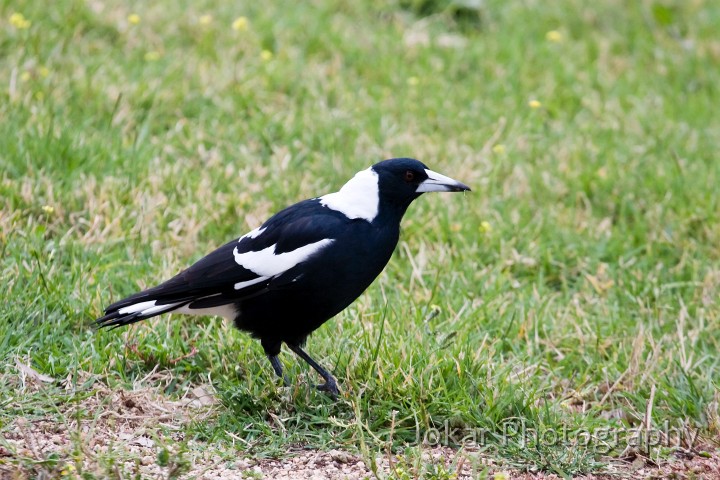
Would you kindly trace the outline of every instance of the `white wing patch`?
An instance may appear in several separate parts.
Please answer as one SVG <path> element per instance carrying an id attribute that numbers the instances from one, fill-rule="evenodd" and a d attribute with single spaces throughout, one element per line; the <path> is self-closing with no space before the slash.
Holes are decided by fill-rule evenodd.
<path id="1" fill-rule="evenodd" d="M 266 229 L 267 228 L 264 228 L 258 227 L 247 233 L 239 238 L 238 241 L 239 242 L 246 238 L 254 239 L 255 238 L 262 234 Z"/>
<path id="2" fill-rule="evenodd" d="M 379 199 L 378 174 L 371 168 L 359 172 L 337 192 L 329 194 L 319 197 L 321 205 L 340 212 L 352 219 L 361 218 L 371 223 L 377 215 L 379 208 Z"/>
<path id="3" fill-rule="evenodd" d="M 268 279 L 270 277 L 264 276 L 260 276 L 260 277 L 247 281 L 239 282 L 234 285 L 235 290 L 239 290 L 246 287 L 256 284 Z"/>
<path id="4" fill-rule="evenodd" d="M 239 253 L 236 246 L 233 252 L 236 262 L 244 268 L 251 271 L 261 277 L 272 277 L 283 273 L 298 264 L 304 261 L 320 250 L 324 247 L 332 243 L 335 239 L 324 239 L 287 252 L 279 254 L 275 254 L 276 244 L 262 250 Z M 237 290 L 238 286 L 246 286 L 247 282 L 240 282 L 234 286 Z M 251 281 L 260 281 L 258 278 Z"/>

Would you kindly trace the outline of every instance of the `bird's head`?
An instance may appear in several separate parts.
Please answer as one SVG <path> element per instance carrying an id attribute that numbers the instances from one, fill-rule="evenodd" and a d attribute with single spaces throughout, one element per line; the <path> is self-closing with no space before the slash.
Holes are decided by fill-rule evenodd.
<path id="1" fill-rule="evenodd" d="M 370 168 L 378 175 L 378 190 L 381 197 L 388 201 L 401 204 L 406 207 L 423 193 L 430 192 L 459 192 L 471 190 L 468 186 L 456 180 L 431 170 L 420 161 L 409 158 L 396 158 L 379 162 Z"/>
<path id="2" fill-rule="evenodd" d="M 337 192 L 319 198 L 321 204 L 327 207 L 341 212 L 351 219 L 361 218 L 372 223 L 381 211 L 392 217 L 401 217 L 411 202 L 425 192 L 458 192 L 471 190 L 465 184 L 431 170 L 418 160 L 407 158 L 396 158 L 380 162 L 358 173 Z"/>

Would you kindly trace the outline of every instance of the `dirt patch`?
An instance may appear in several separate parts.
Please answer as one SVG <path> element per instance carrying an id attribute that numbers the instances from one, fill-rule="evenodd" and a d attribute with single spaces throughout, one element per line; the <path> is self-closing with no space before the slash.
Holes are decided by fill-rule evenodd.
<path id="1" fill-rule="evenodd" d="M 29 477 L 52 478 L 58 475 L 72 478 L 84 472 L 103 478 L 112 473 L 121 478 L 130 473 L 140 473 L 143 477 L 160 475 L 165 478 L 173 470 L 188 469 L 184 461 L 181 466 L 171 444 L 182 439 L 181 426 L 188 421 L 202 421 L 213 414 L 217 404 L 211 388 L 199 386 L 188 391 L 183 399 L 171 401 L 149 388 L 142 388 L 132 391 L 115 391 L 100 383 L 95 383 L 91 390 L 75 397 L 81 400 L 65 401 L 62 395 L 48 394 L 44 403 L 47 415 L 39 417 L 35 415 L 19 416 L 4 426 L 0 439 L 0 478 L 24 478 Z M 21 370 L 23 391 L 34 391 L 42 397 L 46 380 L 36 377 L 31 369 L 25 372 Z M 158 451 L 167 450 L 167 459 L 160 458 Z"/>
<path id="2" fill-rule="evenodd" d="M 182 427 L 187 421 L 200 421 L 214 415 L 218 405 L 210 386 L 192 388 L 182 400 L 171 401 L 149 388 L 142 388 L 132 391 L 115 391 L 97 383 L 82 400 L 55 405 L 53 412 L 41 417 L 18 417 L 5 426 L 0 441 L 0 479 L 49 478 L 79 478 L 85 473 L 100 478 L 195 478 L 208 479 L 235 478 L 302 479 L 349 478 L 417 478 L 422 477 L 468 479 L 482 477 L 501 479 L 560 479 L 558 475 L 523 473 L 503 468 L 481 453 L 437 447 L 417 451 L 414 455 L 380 455 L 371 466 L 360 456 L 340 450 L 320 451 L 301 449 L 288 451 L 287 457 L 282 460 L 238 458 L 238 450 L 220 449 L 213 445 L 191 440 L 184 442 Z M 703 456 L 679 451 L 663 465 L 654 465 L 639 457 L 627 462 L 618 462 L 610 466 L 607 474 L 577 477 L 587 479 L 630 478 L 675 478 L 720 479 L 720 458 L 715 454 Z M 177 451 L 177 442 L 182 442 L 188 450 Z"/>

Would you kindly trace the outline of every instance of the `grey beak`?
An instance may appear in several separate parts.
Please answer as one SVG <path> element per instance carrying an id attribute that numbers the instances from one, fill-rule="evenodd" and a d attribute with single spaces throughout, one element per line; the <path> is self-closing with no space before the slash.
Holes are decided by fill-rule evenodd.
<path id="1" fill-rule="evenodd" d="M 470 187 L 458 181 L 428 169 L 424 170 L 429 177 L 419 185 L 416 190 L 417 193 L 434 192 L 452 192 L 471 191 Z"/>

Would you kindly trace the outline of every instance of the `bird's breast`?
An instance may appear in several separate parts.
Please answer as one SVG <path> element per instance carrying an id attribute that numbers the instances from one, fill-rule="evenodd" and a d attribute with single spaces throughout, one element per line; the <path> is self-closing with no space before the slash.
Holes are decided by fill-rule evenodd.
<path id="1" fill-rule="evenodd" d="M 243 316 L 236 321 L 239 328 L 248 330 L 261 337 L 276 335 L 278 322 L 282 323 L 287 338 L 299 338 L 305 336 L 344 309 L 366 290 L 387 264 L 397 243 L 397 237 L 393 232 L 381 231 L 362 226 L 365 228 L 351 228 L 338 234 L 334 241 L 307 260 L 297 265 L 277 279 L 268 292 L 242 302 Z"/>

